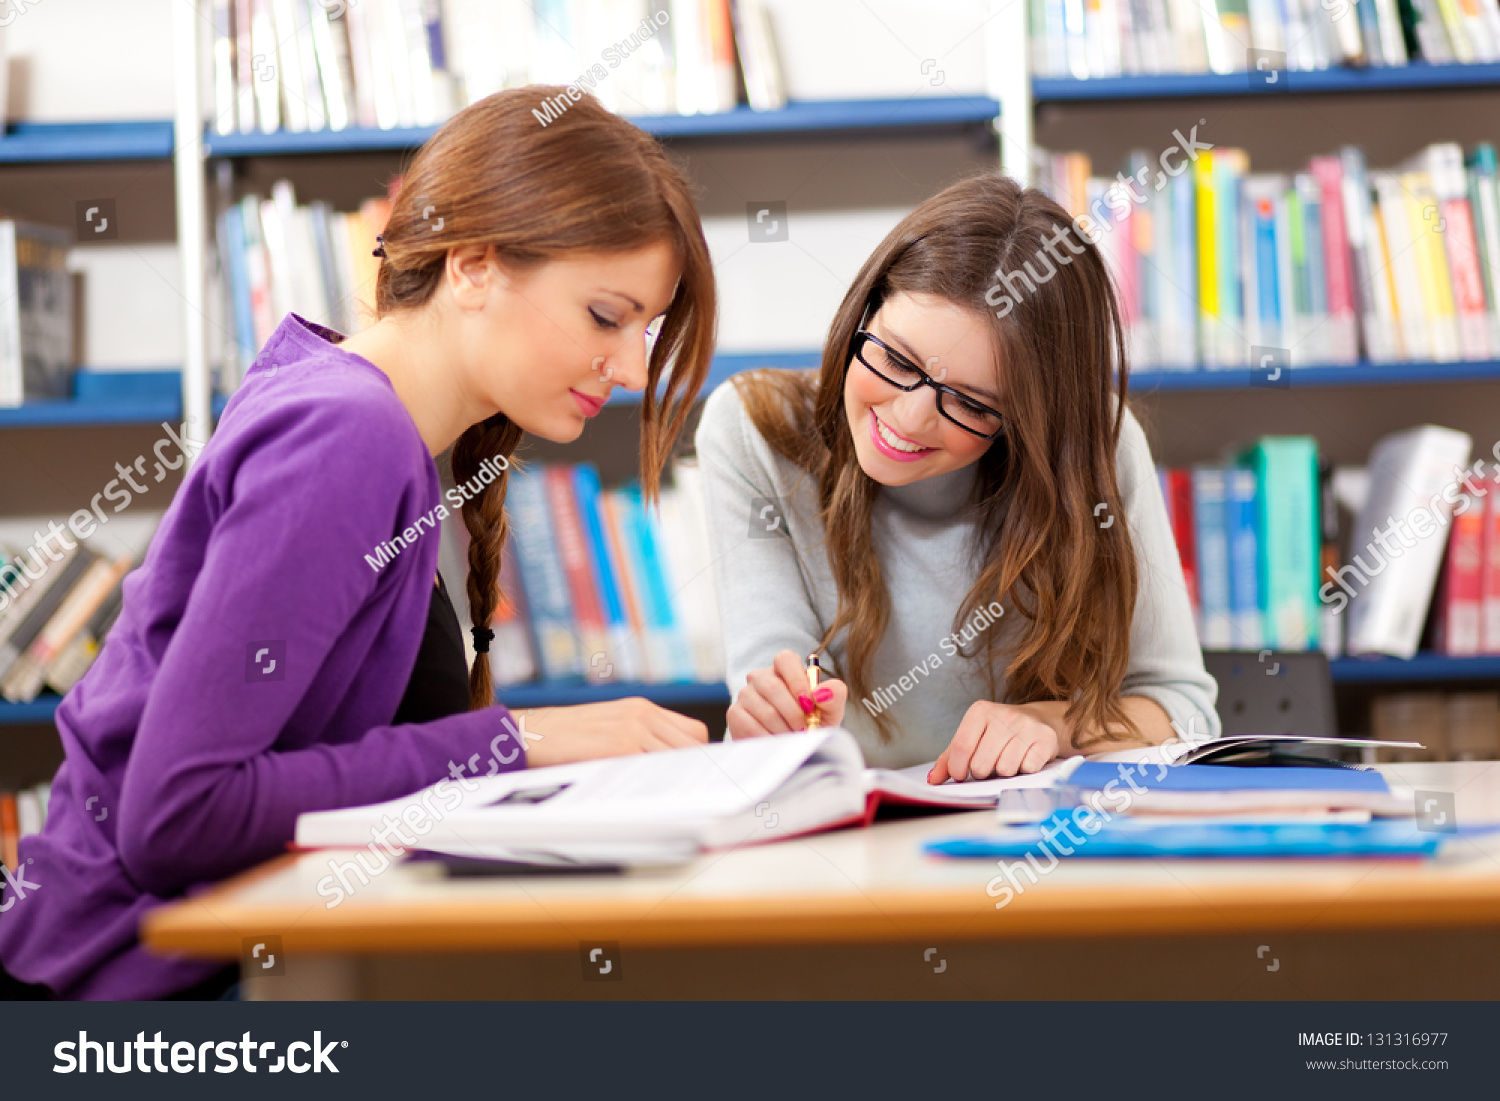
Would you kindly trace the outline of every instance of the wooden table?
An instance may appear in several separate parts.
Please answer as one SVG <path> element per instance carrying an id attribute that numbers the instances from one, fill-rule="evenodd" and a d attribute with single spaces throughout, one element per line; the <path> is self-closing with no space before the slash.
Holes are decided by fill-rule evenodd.
<path id="1" fill-rule="evenodd" d="M 435 865 L 395 864 L 332 909 L 316 885 L 347 852 L 305 853 L 276 859 L 203 895 L 164 906 L 146 917 L 141 937 L 152 950 L 242 962 L 244 997 L 261 999 L 429 998 L 528 999 L 788 998 L 1059 999 L 1493 999 L 1500 995 L 1500 837 L 1448 840 L 1440 856 L 1426 860 L 1065 860 L 998 910 L 986 886 L 999 872 L 994 860 L 944 860 L 922 855 L 924 840 L 986 830 L 992 817 L 984 812 L 911 819 L 703 856 L 682 867 L 606 875 L 446 878 Z M 1420 790 L 1453 793 L 1459 823 L 1500 822 L 1500 762 L 1381 765 L 1391 780 Z M 251 961 L 250 946 L 278 936 L 283 955 L 271 973 L 258 974 L 270 948 Z"/>

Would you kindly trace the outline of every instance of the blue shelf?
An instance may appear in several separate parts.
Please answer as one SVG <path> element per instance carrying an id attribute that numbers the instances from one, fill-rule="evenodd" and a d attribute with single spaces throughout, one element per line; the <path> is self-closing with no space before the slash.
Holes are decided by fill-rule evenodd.
<path id="1" fill-rule="evenodd" d="M 662 684 L 622 683 L 601 685 L 534 683 L 502 687 L 497 693 L 501 701 L 513 710 L 535 707 L 563 706 L 641 696 L 667 707 L 706 706 L 728 706 L 731 700 L 723 682 L 708 683 Z M 1500 655 L 1454 657 L 1422 652 L 1411 659 L 1385 657 L 1336 659 L 1330 663 L 1332 678 L 1337 684 L 1402 684 L 1451 681 L 1456 682 L 1500 680 Z M 29 704 L 0 703 L 0 725 L 51 722 L 61 697 L 47 693 Z"/>
<path id="2" fill-rule="evenodd" d="M 37 724 L 51 723 L 61 697 L 47 692 L 30 703 L 11 703 L 0 700 L 0 725 Z"/>
<path id="3" fill-rule="evenodd" d="M 170 159 L 173 153 L 173 124 L 169 119 L 96 123 L 51 123 L 19 122 L 6 127 L 0 142 L 0 164 L 11 164 Z"/>
<path id="4" fill-rule="evenodd" d="M 16 408 L 0 408 L 0 428 L 70 427 L 151 423 L 181 419 L 180 376 L 176 370 L 151 371 L 79 371 L 75 398 L 31 402 Z M 1292 368 L 1292 388 L 1500 381 L 1500 361 L 1450 363 L 1360 364 L 1349 366 L 1305 366 Z M 1130 385 L 1133 394 L 1202 392 L 1270 388 L 1250 385 L 1248 368 L 1228 370 L 1133 370 Z M 821 352 L 814 350 L 721 353 L 715 356 L 702 392 L 704 396 L 733 375 L 754 368 L 815 368 L 821 364 Z M 610 405 L 638 405 L 641 394 L 617 389 Z M 214 395 L 213 416 L 220 416 L 228 397 Z"/>
<path id="5" fill-rule="evenodd" d="M 1290 372 L 1290 388 L 1384 385 L 1415 385 L 1454 382 L 1500 381 L 1500 360 L 1444 363 L 1431 362 L 1386 364 L 1361 363 L 1346 366 L 1296 365 Z M 1142 369 L 1131 371 L 1130 390 L 1135 394 L 1158 392 L 1185 392 L 1253 389 L 1274 392 L 1275 388 L 1263 383 L 1252 385 L 1250 369 L 1208 370 L 1202 368 L 1185 370 Z"/>
<path id="6" fill-rule="evenodd" d="M 631 683 L 595 685 L 543 683 L 532 683 L 505 687 L 498 690 L 499 699 L 513 710 L 536 707 L 563 706 L 641 696 L 667 707 L 704 706 L 729 706 L 730 699 L 724 683 L 651 684 Z M 0 725 L 51 722 L 61 697 L 47 692 L 30 703 L 16 704 L 0 701 Z"/>
<path id="7" fill-rule="evenodd" d="M 695 137 L 895 128 L 950 127 L 987 123 L 999 117 L 999 101 L 983 96 L 960 97 L 915 97 L 900 99 L 820 101 L 791 102 L 781 110 L 758 112 L 742 105 L 729 112 L 708 115 L 636 117 L 629 121 L 662 138 Z"/>
<path id="8" fill-rule="evenodd" d="M 630 683 L 588 685 L 545 683 L 508 686 L 497 690 L 498 699 L 511 709 L 557 706 L 598 702 L 636 696 L 642 696 L 664 706 L 718 705 L 727 707 L 730 701 L 726 685 L 715 683 L 658 684 Z"/>
<path id="9" fill-rule="evenodd" d="M 698 115 L 636 116 L 628 120 L 662 139 L 892 128 L 951 127 L 985 123 L 999 116 L 999 101 L 983 96 L 964 97 L 918 97 L 899 100 L 796 101 L 779 110 L 758 112 L 742 105 L 729 112 Z M 204 134 L 207 155 L 221 157 L 273 156 L 407 150 L 418 147 L 436 133 L 437 126 L 384 130 L 363 128 L 297 133 Z"/>
<path id="10" fill-rule="evenodd" d="M 722 353 L 714 356 L 708 376 L 699 395 L 704 397 L 733 375 L 744 371 L 762 367 L 781 368 L 795 368 L 818 367 L 821 362 L 821 351 L 779 351 L 759 353 Z M 617 389 L 610 399 L 610 405 L 632 405 L 640 403 L 643 393 Z"/>
<path id="11" fill-rule="evenodd" d="M 181 420 L 180 370 L 164 369 L 120 371 L 100 370 L 79 370 L 74 377 L 74 396 L 70 398 L 33 401 L 18 407 L 0 408 L 0 428 L 70 427 L 151 423 Z"/>
<path id="12" fill-rule="evenodd" d="M 1085 79 L 1040 77 L 1033 79 L 1033 97 L 1036 102 L 1111 100 L 1312 93 L 1343 93 L 1373 91 L 1407 91 L 1429 89 L 1473 87 L 1500 87 L 1500 63 L 1435 65 L 1416 63 L 1407 66 L 1281 72 L 1274 87 L 1251 79 L 1250 73 L 1219 74 L 1209 73 L 1140 75 Z"/>
<path id="13" fill-rule="evenodd" d="M 1410 659 L 1387 657 L 1356 657 L 1335 659 L 1330 664 L 1333 681 L 1342 684 L 1402 683 L 1443 681 L 1500 680 L 1500 654 L 1469 657 L 1453 657 L 1432 653 L 1420 653 Z"/>

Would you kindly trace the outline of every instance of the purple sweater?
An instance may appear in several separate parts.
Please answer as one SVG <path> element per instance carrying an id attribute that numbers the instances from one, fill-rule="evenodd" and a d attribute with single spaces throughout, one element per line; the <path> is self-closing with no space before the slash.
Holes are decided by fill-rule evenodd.
<path id="1" fill-rule="evenodd" d="M 422 518 L 440 516 L 439 474 L 411 418 L 382 371 L 332 343 L 338 336 L 292 315 L 274 333 L 166 513 L 141 567 L 126 577 L 121 613 L 94 665 L 57 708 L 56 723 L 67 756 L 54 781 L 45 830 L 21 842 L 24 899 L 7 889 L 0 904 L 0 959 L 15 978 L 48 984 L 62 998 L 155 998 L 193 985 L 224 965 L 150 955 L 137 943 L 138 924 L 149 909 L 282 853 L 300 812 L 394 799 L 444 778 L 450 764 L 488 753 L 508 713 L 499 705 L 422 724 L 390 725 L 416 660 L 434 583 L 440 535 L 426 521 L 418 538 L 377 571 L 365 557 Z M 525 767 L 524 753 L 506 767 Z"/>

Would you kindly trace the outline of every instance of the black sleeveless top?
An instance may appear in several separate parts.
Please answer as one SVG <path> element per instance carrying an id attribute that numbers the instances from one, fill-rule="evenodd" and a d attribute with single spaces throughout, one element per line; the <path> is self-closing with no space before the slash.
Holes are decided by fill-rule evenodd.
<path id="1" fill-rule="evenodd" d="M 432 592 L 427 620 L 414 667 L 392 723 L 421 723 L 468 711 L 469 705 L 468 671 L 461 625 L 440 574 Z"/>

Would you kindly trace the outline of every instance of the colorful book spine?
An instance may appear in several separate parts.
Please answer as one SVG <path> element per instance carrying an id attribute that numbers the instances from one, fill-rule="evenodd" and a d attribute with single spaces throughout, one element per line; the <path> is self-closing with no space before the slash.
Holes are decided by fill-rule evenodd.
<path id="1" fill-rule="evenodd" d="M 694 678 L 692 656 L 674 608 L 674 595 L 668 584 L 668 575 L 658 546 L 659 538 L 653 518 L 646 510 L 639 486 L 632 484 L 619 491 L 619 500 L 623 503 L 624 538 L 638 587 L 638 593 L 659 667 L 670 671 L 671 680 L 685 682 Z"/>
<path id="2" fill-rule="evenodd" d="M 1330 659 L 1341 657 L 1343 653 L 1343 630 L 1342 603 L 1334 598 L 1333 590 L 1329 589 L 1330 600 L 1322 601 L 1323 586 L 1330 584 L 1337 586 L 1337 573 L 1341 565 L 1339 512 L 1333 481 L 1333 465 L 1326 455 L 1320 455 L 1318 463 L 1319 493 L 1320 564 L 1319 587 L 1320 609 L 1319 638 L 1320 647 Z"/>
<path id="3" fill-rule="evenodd" d="M 1197 562 L 1195 527 L 1193 479 L 1190 470 L 1175 469 L 1168 472 L 1170 510 L 1174 539 L 1178 552 L 1185 584 L 1200 636 L 1203 632 Z"/>
<path id="4" fill-rule="evenodd" d="M 1229 649 L 1233 639 L 1229 546 L 1226 508 L 1227 496 L 1226 471 L 1221 467 L 1199 467 L 1192 470 L 1193 508 L 1202 627 L 1200 642 L 1205 649 Z"/>
<path id="5" fill-rule="evenodd" d="M 588 544 L 591 570 L 602 607 L 609 641 L 610 664 L 615 667 L 600 679 L 633 680 L 640 678 L 639 640 L 635 635 L 623 600 L 619 575 L 610 552 L 602 506 L 602 493 L 597 470 L 590 464 L 580 464 L 573 468 L 575 497 Z"/>
<path id="6" fill-rule="evenodd" d="M 1257 508 L 1257 481 L 1255 471 L 1242 467 L 1230 467 L 1225 473 L 1225 515 L 1229 562 L 1231 630 L 1231 649 L 1260 649 L 1265 637 L 1262 593 L 1259 583 L 1259 542 Z"/>
<path id="7" fill-rule="evenodd" d="M 1321 533 L 1317 518 L 1319 497 L 1316 441 L 1309 437 L 1265 437 L 1246 456 L 1260 484 L 1261 575 L 1266 611 L 1267 645 L 1273 649 L 1302 650 L 1318 646 Z"/>
<path id="8" fill-rule="evenodd" d="M 516 470 L 509 475 L 507 499 L 529 605 L 538 645 L 538 657 L 546 679 L 564 680 L 582 676 L 586 659 L 580 652 L 581 645 L 573 630 L 573 615 L 570 592 L 553 536 L 546 491 L 541 473 Z"/>
<path id="9" fill-rule="evenodd" d="M 1489 654 L 1500 654 L 1500 470 L 1481 486 L 1486 490 L 1484 501 L 1484 520 L 1482 544 L 1483 564 L 1481 574 L 1481 650 Z"/>
<path id="10" fill-rule="evenodd" d="M 593 574 L 590 549 L 574 487 L 572 469 L 567 465 L 546 468 L 543 476 L 554 540 L 571 598 L 575 631 L 583 649 L 583 675 L 592 682 L 612 679 L 604 671 L 612 668 L 608 632 Z"/>
<path id="11" fill-rule="evenodd" d="M 1482 648 L 1482 613 L 1484 558 L 1485 510 L 1483 499 L 1473 494 L 1461 493 L 1455 504 L 1438 598 L 1437 619 L 1437 649 L 1451 656 L 1470 656 L 1480 653 Z"/>

